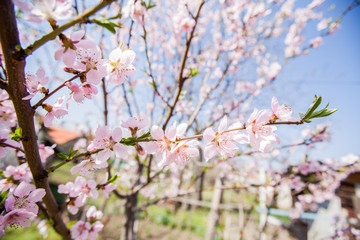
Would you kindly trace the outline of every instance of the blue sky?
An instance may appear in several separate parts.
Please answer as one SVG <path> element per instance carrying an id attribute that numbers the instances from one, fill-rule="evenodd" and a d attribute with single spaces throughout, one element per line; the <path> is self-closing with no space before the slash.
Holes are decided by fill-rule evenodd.
<path id="1" fill-rule="evenodd" d="M 288 63 L 284 68 L 273 88 L 285 88 L 287 91 L 280 91 L 279 99 L 290 104 L 296 113 L 306 110 L 315 94 L 321 95 L 325 104 L 330 101 L 330 108 L 338 108 L 339 110 L 331 116 L 325 119 L 314 120 L 311 126 L 315 126 L 317 123 L 326 122 L 331 122 L 331 126 L 330 130 L 333 134 L 331 143 L 325 144 L 321 144 L 321 150 L 314 152 L 314 156 L 322 158 L 331 157 L 340 157 L 349 153 L 360 154 L 360 148 L 360 67 L 360 7 L 357 7 L 347 14 L 341 23 L 341 28 L 333 35 L 325 38 L 323 45 L 319 48 L 311 51 L 309 55 L 300 57 Z M 336 8 L 331 15 L 338 16 L 352 1 L 336 1 Z M 327 3 L 324 5 L 328 6 L 331 4 Z"/>
<path id="2" fill-rule="evenodd" d="M 264 91 L 264 95 L 259 96 L 258 103 L 269 109 L 272 96 L 277 96 L 281 104 L 286 103 L 291 106 L 296 114 L 306 111 L 315 94 L 323 96 L 324 104 L 330 101 L 330 108 L 339 108 L 338 112 L 325 119 L 316 119 L 310 125 L 313 129 L 317 123 L 331 122 L 332 142 L 325 144 L 320 144 L 321 149 L 312 153 L 313 157 L 323 158 L 332 157 L 340 157 L 349 153 L 360 154 L 360 107 L 356 104 L 360 102 L 360 26 L 360 6 L 348 13 L 342 21 L 340 29 L 336 31 L 334 35 L 325 38 L 322 47 L 310 51 L 309 55 L 296 58 L 285 65 L 276 81 Z M 63 118 L 64 122 L 69 121 L 66 127 L 84 121 L 92 126 L 102 123 L 102 115 L 93 112 L 95 106 L 100 112 L 102 107 L 101 102 L 85 101 L 84 105 L 70 105 L 70 114 Z M 338 16 L 353 1 L 343 0 L 343 1 L 329 1 L 324 4 L 324 9 L 330 8 L 333 2 L 337 3 L 336 8 L 325 15 Z M 287 144 L 295 138 L 300 136 L 300 131 L 305 127 L 281 126 L 278 132 L 295 133 L 289 135 L 282 140 L 282 144 Z M 28 70 L 37 69 L 37 61 L 31 61 L 32 57 L 28 57 Z M 51 66 L 46 71 L 51 72 Z M 39 55 L 43 54 L 39 50 Z M 88 115 L 90 111 L 94 113 Z M 60 123 L 55 120 L 55 124 Z"/>

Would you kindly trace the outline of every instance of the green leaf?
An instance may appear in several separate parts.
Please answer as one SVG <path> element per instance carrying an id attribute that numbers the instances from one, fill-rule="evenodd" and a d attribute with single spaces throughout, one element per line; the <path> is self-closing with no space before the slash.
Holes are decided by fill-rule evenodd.
<path id="1" fill-rule="evenodd" d="M 21 128 L 17 128 L 14 132 L 15 133 L 11 133 L 10 136 L 11 140 L 20 141 L 22 136 L 22 130 Z"/>
<path id="2" fill-rule="evenodd" d="M 0 170 L 0 175 L 2 178 L 6 178 L 4 175 L 4 170 Z"/>
<path id="3" fill-rule="evenodd" d="M 0 194 L 0 205 L 3 206 L 7 197 L 7 196 L 9 192 L 9 190 L 5 191 Z"/>
<path id="4" fill-rule="evenodd" d="M 150 131 L 140 136 L 138 139 L 144 139 L 150 137 L 151 137 Z"/>
<path id="5" fill-rule="evenodd" d="M 195 76 L 199 73 L 200 73 L 196 68 L 192 68 L 190 74 L 193 78 Z"/>
<path id="6" fill-rule="evenodd" d="M 68 156 L 64 153 L 58 153 L 57 156 L 63 159 L 68 159 Z"/>
<path id="7" fill-rule="evenodd" d="M 146 6 L 147 10 L 152 8 L 156 6 L 156 4 L 151 4 L 150 1 L 147 7 Z"/>
<path id="8" fill-rule="evenodd" d="M 73 151 L 71 147 L 70 146 L 69 153 L 68 157 L 70 158 L 74 156 L 78 151 L 78 150 Z"/>
<path id="9" fill-rule="evenodd" d="M 310 106 L 307 112 L 306 111 L 304 118 L 303 116 L 303 120 L 310 119 L 309 117 L 318 107 L 321 103 L 322 99 L 321 95 L 319 98 L 315 95 L 313 102 Z"/>
<path id="10" fill-rule="evenodd" d="M 154 88 L 155 90 L 156 88 L 156 86 L 154 82 L 152 81 L 148 83 Z"/>
<path id="11" fill-rule="evenodd" d="M 329 102 L 323 109 L 315 111 L 319 106 L 321 104 L 322 98 L 321 96 L 317 97 L 316 94 L 313 102 L 310 106 L 305 115 L 300 113 L 300 117 L 301 117 L 303 121 L 308 122 L 308 123 L 311 122 L 310 119 L 325 117 L 330 115 L 337 111 L 339 109 L 327 109 L 328 105 L 329 107 Z"/>
<path id="12" fill-rule="evenodd" d="M 149 4 L 147 4 L 143 1 L 142 0 L 141 5 L 145 7 L 147 10 L 152 8 L 156 6 L 155 2 L 153 5 L 151 2 L 151 0 L 147 3 Z"/>
<path id="13" fill-rule="evenodd" d="M 313 118 L 319 118 L 328 116 L 332 114 L 338 110 L 339 109 L 325 109 L 327 108 L 314 112 L 311 116 L 311 120 Z"/>
<path id="14" fill-rule="evenodd" d="M 108 180 L 108 183 L 112 183 L 116 181 L 119 177 L 118 175 L 115 175 L 111 177 L 112 178 Z"/>
<path id="15" fill-rule="evenodd" d="M 133 137 L 128 137 L 130 138 L 124 138 L 119 142 L 122 144 L 129 146 L 135 146 L 135 139 L 137 138 Z"/>
<path id="16" fill-rule="evenodd" d="M 120 12 L 119 14 L 112 17 L 106 18 L 102 20 L 111 20 L 121 18 L 122 14 Z"/>
<path id="17" fill-rule="evenodd" d="M 98 25 L 105 28 L 110 31 L 110 32 L 114 34 L 116 33 L 116 29 L 114 28 L 118 27 L 116 28 L 120 28 L 123 26 L 114 23 L 107 20 L 98 20 L 95 19 L 91 21 Z"/>

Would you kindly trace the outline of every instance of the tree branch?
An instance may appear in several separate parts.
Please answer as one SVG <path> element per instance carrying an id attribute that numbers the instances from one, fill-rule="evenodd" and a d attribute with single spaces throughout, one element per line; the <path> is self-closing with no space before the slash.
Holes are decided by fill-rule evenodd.
<path id="1" fill-rule="evenodd" d="M 175 98 L 170 108 L 165 121 L 163 125 L 163 130 L 165 129 L 169 121 L 172 116 L 173 112 L 178 101 L 183 87 L 183 85 L 186 79 L 183 76 L 183 74 L 186 64 L 187 57 L 195 31 L 202 6 L 204 5 L 205 1 L 203 0 L 200 4 L 194 16 L 195 24 L 187 39 L 184 51 L 182 57 L 178 74 L 177 78 L 178 82 L 178 87 L 175 96 Z"/>
<path id="2" fill-rule="evenodd" d="M 23 138 L 22 142 L 26 158 L 34 180 L 36 187 L 45 189 L 46 194 L 43 198 L 43 200 L 50 217 L 51 217 L 54 229 L 65 239 L 71 239 L 70 233 L 65 224 L 61 216 L 58 205 L 51 191 L 48 180 L 48 176 L 41 162 L 37 142 L 37 137 L 34 124 L 34 111 L 29 102 L 21 99 L 28 95 L 25 85 L 25 75 L 24 71 L 25 65 L 25 58 L 19 58 L 19 46 L 21 49 L 19 38 L 19 34 L 16 21 L 14 6 L 11 0 L 3 0 L 0 4 L 0 34 L 0 40 L 5 61 L 5 66 L 7 74 L 8 84 L 7 91 L 13 103 L 15 109 L 19 127 L 22 129 Z"/>
<path id="3" fill-rule="evenodd" d="M 87 73 L 90 70 L 86 70 L 88 71 L 81 72 L 78 74 L 67 80 L 63 83 L 60 85 L 55 89 L 48 94 L 47 94 L 33 106 L 34 111 L 35 110 L 40 106 L 49 98 L 58 91 L 63 88 L 66 84 L 67 83 L 72 81 L 79 77 L 80 77 Z"/>
<path id="4" fill-rule="evenodd" d="M 78 16 L 58 28 L 55 29 L 51 32 L 45 35 L 41 38 L 30 45 L 24 50 L 26 56 L 30 55 L 36 50 L 43 45 L 49 41 L 54 39 L 60 34 L 67 29 L 73 26 L 78 23 L 87 21 L 88 17 L 94 14 L 106 6 L 112 3 L 115 0 L 102 0 L 98 5 Z"/>
<path id="5" fill-rule="evenodd" d="M 24 150 L 20 148 L 9 144 L 4 142 L 0 142 L 0 147 L 5 147 L 12 148 L 23 153 L 24 153 Z"/>

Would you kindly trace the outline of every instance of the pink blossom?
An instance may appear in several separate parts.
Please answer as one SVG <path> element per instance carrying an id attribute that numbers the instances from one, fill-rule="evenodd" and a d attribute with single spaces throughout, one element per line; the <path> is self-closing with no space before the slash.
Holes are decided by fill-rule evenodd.
<path id="1" fill-rule="evenodd" d="M 13 177 L 12 178 L 17 181 L 21 181 L 30 182 L 30 181 L 32 178 L 32 176 L 29 168 L 27 163 L 24 163 L 20 165 L 16 167 L 15 167 L 11 165 L 8 166 L 3 174 L 7 178 Z"/>
<path id="2" fill-rule="evenodd" d="M 89 235 L 89 231 L 91 227 L 90 223 L 89 222 L 79 221 L 77 223 L 73 225 L 70 229 L 72 238 L 73 239 L 85 240 L 88 239 Z"/>
<path id="3" fill-rule="evenodd" d="M 332 22 L 329 27 L 329 33 L 332 34 L 337 30 L 340 28 L 340 23 L 339 23 L 335 21 L 336 22 Z"/>
<path id="4" fill-rule="evenodd" d="M 124 128 L 128 128 L 131 132 L 133 136 L 137 133 L 136 132 L 141 130 L 148 126 L 149 122 L 149 121 L 148 117 L 144 114 L 142 114 L 138 117 L 130 117 L 127 121 L 123 121 L 121 125 Z"/>
<path id="5" fill-rule="evenodd" d="M 103 191 L 103 195 L 105 198 L 109 198 L 109 193 L 113 191 L 117 188 L 115 184 L 111 183 L 108 183 L 108 173 L 106 173 L 105 176 L 105 178 L 103 182 L 99 185 L 101 190 Z"/>
<path id="6" fill-rule="evenodd" d="M 78 213 L 80 207 L 83 207 L 86 203 L 86 199 L 81 197 L 72 198 L 68 197 L 66 201 L 67 204 L 67 208 L 70 213 L 74 215 Z"/>
<path id="7" fill-rule="evenodd" d="M 221 156 L 225 156 L 234 157 L 238 149 L 237 143 L 245 143 L 246 139 L 245 135 L 239 134 L 232 132 L 226 132 L 227 128 L 227 117 L 225 116 L 220 122 L 217 132 L 214 132 L 212 128 L 208 128 L 204 131 L 203 135 L 204 139 L 207 143 L 204 150 L 204 154 L 206 161 L 207 161 L 220 153 Z"/>
<path id="8" fill-rule="evenodd" d="M 292 114 L 292 109 L 288 107 L 284 104 L 280 106 L 276 97 L 273 97 L 272 100 L 271 105 L 273 113 L 272 117 L 271 118 L 272 121 L 276 121 L 278 119 L 282 121 L 297 121 L 297 119 L 291 116 Z"/>
<path id="9" fill-rule="evenodd" d="M 85 97 L 89 99 L 92 99 L 93 95 L 96 95 L 98 92 L 97 87 L 93 86 L 95 85 L 89 84 L 84 84 L 81 86 L 82 92 L 84 96 Z"/>
<path id="10" fill-rule="evenodd" d="M 65 83 L 65 85 L 72 91 L 71 94 L 73 99 L 77 102 L 82 102 L 84 97 L 84 95 L 79 86 L 77 83 L 69 82 Z"/>
<path id="11" fill-rule="evenodd" d="M 40 157 L 42 162 L 45 163 L 47 158 L 54 154 L 54 149 L 56 146 L 56 144 L 55 144 L 51 146 L 45 146 L 44 144 L 40 144 L 38 145 Z"/>
<path id="12" fill-rule="evenodd" d="M 132 76 L 135 72 L 135 68 L 132 64 L 135 58 L 135 52 L 131 50 L 126 50 L 122 51 L 120 48 L 116 48 L 110 53 L 109 58 L 108 70 L 109 74 L 109 80 L 112 84 L 116 85 L 120 85 L 121 84 L 125 81 L 126 77 Z"/>
<path id="13" fill-rule="evenodd" d="M 26 85 L 27 89 L 30 94 L 28 96 L 21 98 L 24 100 L 28 100 L 35 96 L 37 92 L 46 93 L 48 92 L 48 89 L 45 88 L 45 86 L 48 82 L 48 77 L 45 77 L 45 72 L 43 68 L 41 67 L 37 70 L 36 75 L 30 74 L 26 74 L 25 79 L 26 77 Z"/>
<path id="14" fill-rule="evenodd" d="M 2 125 L 5 127 L 15 127 L 17 123 L 15 111 L 11 100 L 10 99 L 6 91 L 1 89 L 0 90 L 0 126 Z M 0 137 L 1 139 L 1 135 Z"/>
<path id="15" fill-rule="evenodd" d="M 2 230 L 7 226 L 13 227 L 16 228 L 20 226 L 25 227 L 30 227 L 31 223 L 30 219 L 31 220 L 34 219 L 36 216 L 37 215 L 32 212 L 30 212 L 24 209 L 15 209 L 5 214 L 3 218 L 1 218 L 0 223 L 0 229 Z"/>
<path id="16" fill-rule="evenodd" d="M 14 4 L 27 14 L 26 19 L 33 22 L 40 22 L 44 20 L 56 19 L 57 20 L 63 20 L 67 19 L 71 17 L 73 13 L 72 8 L 72 0 L 46 0 L 30 2 L 21 0 L 14 0 Z"/>
<path id="17" fill-rule="evenodd" d="M 176 127 L 175 125 L 169 127 L 165 130 L 165 134 L 164 131 L 158 126 L 153 126 L 150 131 L 151 135 L 156 141 L 147 143 L 145 147 L 147 153 L 152 154 L 156 154 L 156 158 L 159 166 L 163 166 L 166 163 L 168 156 L 172 150 L 175 146 L 174 142 L 178 136 L 179 137 L 180 137 L 184 135 L 186 128 L 186 124 L 180 124 L 180 125 Z"/>
<path id="18" fill-rule="evenodd" d="M 8 131 L 0 130 L 0 142 L 7 144 L 11 146 L 18 147 L 20 147 L 20 144 L 17 142 L 13 140 L 8 139 L 9 135 L 9 133 Z M 0 148 L 0 158 L 2 158 L 6 156 L 7 155 L 6 148 L 8 147 L 2 146 Z"/>
<path id="19" fill-rule="evenodd" d="M 177 35 L 182 33 L 183 32 L 188 32 L 188 33 L 192 31 L 196 23 L 194 19 L 187 17 L 185 18 L 179 18 L 174 20 L 175 22 L 175 34 Z"/>
<path id="20" fill-rule="evenodd" d="M 102 149 L 101 151 L 97 153 L 97 158 L 101 161 L 105 161 L 110 158 L 111 152 L 113 150 L 118 157 L 122 157 L 126 155 L 126 147 L 120 143 L 119 142 L 122 138 L 122 132 L 120 128 L 115 128 L 112 133 L 113 134 L 110 134 L 109 127 L 101 127 L 99 126 L 96 131 L 96 137 L 91 143 L 88 147 L 88 151 L 92 152 L 97 150 Z"/>
<path id="21" fill-rule="evenodd" d="M 275 62 L 271 64 L 269 68 L 267 73 L 267 77 L 271 80 L 275 79 L 279 73 L 281 69 L 281 65 L 277 62 Z"/>
<path id="22" fill-rule="evenodd" d="M 11 192 L 16 188 L 20 181 L 21 182 L 29 182 L 32 178 L 32 176 L 29 168 L 28 167 L 27 163 L 25 163 L 16 167 L 15 167 L 11 165 L 7 166 L 3 174 L 5 178 L 5 179 L 0 180 L 0 191 L 1 193 L 8 190 Z"/>
<path id="23" fill-rule="evenodd" d="M 71 192 L 70 192 L 69 196 L 72 197 L 77 197 L 79 196 L 86 199 L 88 197 L 95 199 L 98 197 L 98 192 L 96 188 L 97 185 L 95 181 L 93 180 L 87 180 L 83 177 L 79 176 L 75 179 L 74 185 L 76 190 Z"/>
<path id="24" fill-rule="evenodd" d="M 196 140 L 193 140 L 189 141 L 182 141 L 176 145 L 170 153 L 164 165 L 168 165 L 173 162 L 177 164 L 177 165 L 181 167 L 185 165 L 190 159 L 190 158 L 194 158 L 199 156 L 199 150 L 196 145 L 200 144 Z"/>
<path id="25" fill-rule="evenodd" d="M 329 20 L 328 19 L 324 19 L 320 21 L 317 25 L 317 30 L 320 31 L 327 28 L 329 23 Z"/>
<path id="26" fill-rule="evenodd" d="M 96 187 L 97 186 L 95 181 L 93 180 L 88 180 L 88 181 L 84 178 L 80 176 L 78 176 L 75 180 L 75 182 L 67 182 L 64 186 L 64 184 L 59 185 L 58 190 L 59 193 L 68 194 L 68 197 L 66 201 L 67 203 L 67 207 L 70 213 L 75 214 L 78 212 L 79 207 L 80 207 L 84 206 L 88 197 L 94 198 L 94 199 L 98 197 L 98 193 Z"/>
<path id="27" fill-rule="evenodd" d="M 91 222 L 101 219 L 103 217 L 103 213 L 101 211 L 97 210 L 95 206 L 91 206 L 88 210 L 86 214 L 87 219 L 90 223 Z"/>
<path id="28" fill-rule="evenodd" d="M 58 192 L 64 194 L 69 194 L 74 191 L 76 191 L 75 186 L 73 182 L 68 182 L 64 185 L 65 184 L 60 184 L 58 187 Z"/>
<path id="29" fill-rule="evenodd" d="M 303 175 L 308 175 L 310 173 L 314 173 L 322 169 L 322 167 L 318 161 L 308 161 L 303 163 L 302 163 L 298 165 L 298 171 Z"/>
<path id="30" fill-rule="evenodd" d="M 71 234 L 73 239 L 95 239 L 98 237 L 98 233 L 103 229 L 104 225 L 99 221 L 98 220 L 103 217 L 101 216 L 103 215 L 101 211 L 97 211 L 95 207 L 91 206 L 88 210 L 86 214 L 87 220 L 86 222 L 82 221 L 79 221 L 74 225 L 70 228 Z"/>
<path id="31" fill-rule="evenodd" d="M 248 92 L 251 94 L 257 95 L 257 90 L 253 83 L 249 82 L 245 82 L 241 81 L 242 82 L 236 82 L 236 88 L 235 92 L 237 93 Z"/>
<path id="32" fill-rule="evenodd" d="M 70 169 L 71 174 L 75 174 L 76 172 L 80 172 L 80 175 L 85 176 L 89 175 L 91 173 L 96 169 L 99 169 L 106 168 L 108 165 L 106 161 L 101 161 L 97 159 L 89 159 L 81 161 L 81 162 Z"/>
<path id="33" fill-rule="evenodd" d="M 34 185 L 25 182 L 21 182 L 18 187 L 14 190 L 13 194 L 8 197 L 5 202 L 5 207 L 7 211 L 10 211 L 14 209 L 24 209 L 35 214 L 39 213 L 38 212 L 38 207 L 35 202 L 41 201 L 41 200 L 45 195 L 45 190 L 41 188 L 36 189 Z"/>
<path id="34" fill-rule="evenodd" d="M 146 9 L 142 4 L 142 2 L 138 1 L 137 1 L 134 3 L 133 4 L 130 0 L 128 3 L 129 3 L 127 7 L 130 9 L 130 15 L 132 19 L 136 22 L 137 22 L 142 26 L 144 22 L 144 16 Z"/>
<path id="35" fill-rule="evenodd" d="M 76 61 L 73 67 L 78 70 L 84 71 L 88 71 L 86 74 L 86 79 L 88 83 L 96 85 L 100 83 L 101 79 L 107 75 L 108 74 L 107 69 L 105 64 L 105 60 L 101 58 L 101 50 L 96 47 L 92 48 L 85 49 L 83 48 L 78 48 L 76 51 Z"/>
<path id="36" fill-rule="evenodd" d="M 177 13 L 173 18 L 174 31 L 176 36 L 178 37 L 182 34 L 180 33 L 186 32 L 188 33 L 192 31 L 196 23 L 194 19 L 193 18 L 188 16 L 187 11 L 184 9 L 180 9 L 182 10 L 177 11 Z"/>
<path id="37" fill-rule="evenodd" d="M 102 230 L 104 226 L 100 221 L 96 221 L 96 222 L 92 224 L 90 231 L 89 229 L 89 233 L 88 238 L 90 239 L 94 239 L 94 240 L 98 238 L 98 233 Z"/>
<path id="38" fill-rule="evenodd" d="M 274 126 L 270 126 L 266 125 L 269 121 L 273 113 L 269 110 L 264 110 L 258 111 L 256 108 L 251 115 L 248 120 L 248 125 L 246 128 L 246 130 L 249 135 L 249 141 L 252 147 L 255 151 L 266 152 L 270 152 L 272 144 L 279 141 L 278 136 L 274 132 L 277 128 Z"/>
<path id="39" fill-rule="evenodd" d="M 82 84 L 80 88 L 78 84 L 71 82 L 69 82 L 65 84 L 72 92 L 71 93 L 73 99 L 77 102 L 82 102 L 84 98 L 85 97 L 89 99 L 92 99 L 93 95 L 96 95 L 98 92 L 97 88 L 93 85 L 88 83 Z"/>
<path id="40" fill-rule="evenodd" d="M 85 35 L 85 31 L 81 30 L 71 33 L 70 38 L 67 38 L 67 41 L 69 41 L 68 46 L 63 45 L 64 43 L 56 50 L 55 55 L 55 60 L 59 60 L 61 58 L 66 66 L 71 67 L 73 66 L 76 59 L 76 49 L 81 48 L 88 49 L 95 48 L 97 47 L 95 42 L 91 40 L 85 39 L 83 39 L 84 35 Z"/>
<path id="41" fill-rule="evenodd" d="M 64 102 L 65 96 L 62 96 L 62 97 L 58 99 L 56 103 L 52 106 L 51 106 L 47 104 L 44 106 L 42 107 L 48 112 L 45 116 L 44 121 L 44 126 L 46 127 L 50 127 L 54 118 L 54 117 L 59 118 L 60 118 L 65 115 L 68 114 L 68 110 L 62 107 L 62 103 Z"/>
<path id="42" fill-rule="evenodd" d="M 298 176 L 296 176 L 296 177 L 290 180 L 289 182 L 289 186 L 292 190 L 293 189 L 298 192 L 299 191 L 300 191 L 305 187 L 305 183 L 300 180 L 302 179 Z"/>
<path id="43" fill-rule="evenodd" d="M 103 195 L 105 198 L 109 198 L 109 194 L 117 188 L 116 185 L 112 183 L 110 183 L 106 184 L 103 188 L 102 186 Z"/>
<path id="44" fill-rule="evenodd" d="M 79 192 L 79 188 L 72 182 L 68 182 L 64 185 L 65 184 L 60 184 L 58 187 L 58 192 L 63 194 L 67 194 L 69 195 L 66 201 L 68 210 L 71 214 L 75 214 L 77 213 L 79 208 L 85 205 L 86 201 L 86 197 L 79 197 L 80 193 Z"/>
<path id="45" fill-rule="evenodd" d="M 312 48 L 318 48 L 323 42 L 323 38 L 320 36 L 319 36 L 315 38 L 311 40 L 310 39 L 310 44 Z"/>

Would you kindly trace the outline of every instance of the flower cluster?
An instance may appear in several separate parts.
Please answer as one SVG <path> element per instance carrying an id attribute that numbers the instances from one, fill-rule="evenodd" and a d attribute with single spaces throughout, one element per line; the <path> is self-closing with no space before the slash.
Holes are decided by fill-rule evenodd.
<path id="1" fill-rule="evenodd" d="M 22 10 L 26 15 L 26 20 L 34 22 L 40 22 L 44 20 L 53 20 L 51 19 L 59 20 L 63 20 L 67 19 L 71 17 L 73 13 L 72 8 L 72 0 L 52 0 L 32 1 L 14 0 L 14 4 Z"/>
<path id="2" fill-rule="evenodd" d="M 109 193 L 116 189 L 116 185 L 110 182 L 109 181 L 107 173 L 104 181 L 102 184 L 98 184 L 93 180 L 88 180 L 81 176 L 77 177 L 74 182 L 68 182 L 64 184 L 59 185 L 58 190 L 59 193 L 65 194 L 69 195 L 66 201 L 68 210 L 72 214 L 76 214 L 79 210 L 79 208 L 84 206 L 88 198 L 96 199 L 98 196 L 98 190 L 102 190 L 103 193 L 106 198 L 109 197 Z"/>
<path id="3" fill-rule="evenodd" d="M 150 131 L 151 135 L 156 141 L 147 143 L 146 148 L 147 153 L 151 154 L 155 154 L 159 166 L 168 165 L 173 162 L 180 166 L 184 166 L 189 159 L 193 157 L 197 157 L 199 154 L 197 147 L 198 143 L 196 140 L 184 141 L 177 141 L 184 136 L 187 125 L 185 124 L 181 124 L 177 126 L 171 126 L 166 129 L 165 132 L 158 126 L 153 126 Z"/>
<path id="4" fill-rule="evenodd" d="M 86 222 L 80 220 L 70 228 L 72 238 L 75 239 L 85 240 L 88 239 L 97 239 L 98 235 L 98 233 L 102 230 L 104 226 L 99 220 L 102 218 L 103 214 L 101 211 L 97 211 L 95 207 L 91 206 L 88 210 L 86 214 Z"/>
<path id="5" fill-rule="evenodd" d="M 291 218 L 299 218 L 304 211 L 309 209 L 313 211 L 317 210 L 319 204 L 334 197 L 336 189 L 340 186 L 341 181 L 347 177 L 351 173 L 359 170 L 359 159 L 358 157 L 350 163 L 351 164 L 343 166 L 339 166 L 339 162 L 330 164 L 317 161 L 307 161 L 295 166 L 290 167 L 289 173 L 293 177 L 291 177 L 281 183 L 289 186 L 292 190 L 294 198 L 294 207 L 291 212 Z"/>
<path id="6" fill-rule="evenodd" d="M 64 184 L 59 185 L 58 190 L 58 192 L 64 194 L 68 194 L 67 203 L 67 207 L 70 213 L 75 214 L 78 212 L 79 208 L 85 205 L 88 197 L 95 199 L 98 197 L 98 192 L 96 187 L 97 185 L 95 181 L 93 180 L 87 180 L 83 177 L 80 176 L 76 178 L 74 182 L 67 182 L 64 186 Z"/>
<path id="7" fill-rule="evenodd" d="M 30 171 L 26 163 L 16 167 L 10 165 L 1 173 L 4 179 L 0 180 L 0 190 L 1 194 L 6 193 L 5 206 L 5 210 L 0 217 L 0 235 L 4 234 L 4 229 L 9 226 L 12 227 L 16 227 L 20 226 L 29 227 L 32 221 L 36 216 L 38 212 L 38 205 L 35 203 L 42 200 L 45 195 L 45 190 L 41 188 L 36 189 L 35 186 L 30 183 L 31 179 L 32 179 Z"/>
<path id="8" fill-rule="evenodd" d="M 168 165 L 174 163 L 179 166 L 183 166 L 192 158 L 199 157 L 199 142 L 193 137 L 185 138 L 185 133 L 187 128 L 186 124 L 173 125 L 164 130 L 160 127 L 155 125 L 150 128 L 150 135 L 151 139 L 143 139 L 144 136 L 138 136 L 137 133 L 144 129 L 148 123 L 148 119 L 143 116 L 139 118 L 132 117 L 120 125 L 130 131 L 132 137 L 129 139 L 123 139 L 121 128 L 115 128 L 111 133 L 109 127 L 98 127 L 96 131 L 96 137 L 88 147 L 88 151 L 96 153 L 97 162 L 93 160 L 88 160 L 79 164 L 73 171 L 79 171 L 81 167 L 88 165 L 87 169 L 102 168 L 106 166 L 106 160 L 110 158 L 112 150 L 120 158 L 126 156 L 126 145 L 130 144 L 135 147 L 137 152 L 141 155 L 145 152 L 148 154 L 154 154 L 159 166 Z M 254 110 L 247 122 L 239 127 L 232 127 L 228 128 L 227 117 L 222 118 L 216 133 L 212 128 L 207 128 L 200 137 L 203 137 L 206 143 L 204 150 L 205 159 L 208 160 L 218 155 L 230 157 L 234 157 L 239 149 L 239 144 L 250 144 L 255 151 L 266 152 L 270 151 L 273 143 L 279 142 L 278 136 L 274 132 L 277 128 L 272 125 L 278 120 L 292 122 L 299 121 L 292 116 L 292 110 L 284 104 L 280 106 L 275 96 L 272 100 L 272 110 Z M 139 143 L 143 141 L 147 142 L 143 148 Z M 240 130 L 245 130 L 245 133 L 239 133 Z"/>
<path id="9" fill-rule="evenodd" d="M 119 85 L 124 83 L 125 79 L 135 73 L 135 68 L 132 64 L 135 58 L 135 52 L 131 50 L 122 50 L 119 48 L 114 49 L 109 55 L 109 59 L 104 59 L 100 49 L 93 40 L 85 39 L 85 31 L 80 30 L 72 33 L 69 37 L 64 34 L 60 35 L 61 44 L 55 53 L 55 60 L 62 60 L 66 66 L 64 70 L 67 72 L 75 75 L 71 80 L 65 81 L 61 87 L 66 86 L 71 92 L 71 98 L 68 99 L 66 108 L 61 106 L 65 100 L 65 95 L 58 99 L 55 104 L 51 105 L 47 103 L 41 104 L 42 108 L 48 112 L 45 117 L 44 124 L 47 127 L 51 127 L 54 117 L 59 118 L 69 113 L 67 109 L 71 99 L 80 103 L 86 98 L 90 99 L 98 93 L 97 86 L 103 78 L 108 77 L 109 82 L 115 85 Z M 22 99 L 27 100 L 32 99 L 38 93 L 42 93 L 46 94 L 44 98 L 49 94 L 54 94 L 46 88 L 48 80 L 43 69 L 39 68 L 36 74 L 26 74 L 26 86 L 29 94 Z M 73 82 L 78 76 L 80 79 L 80 84 Z M 5 110 L 9 113 L 9 108 Z M 60 90 L 56 88 L 54 91 Z"/>

